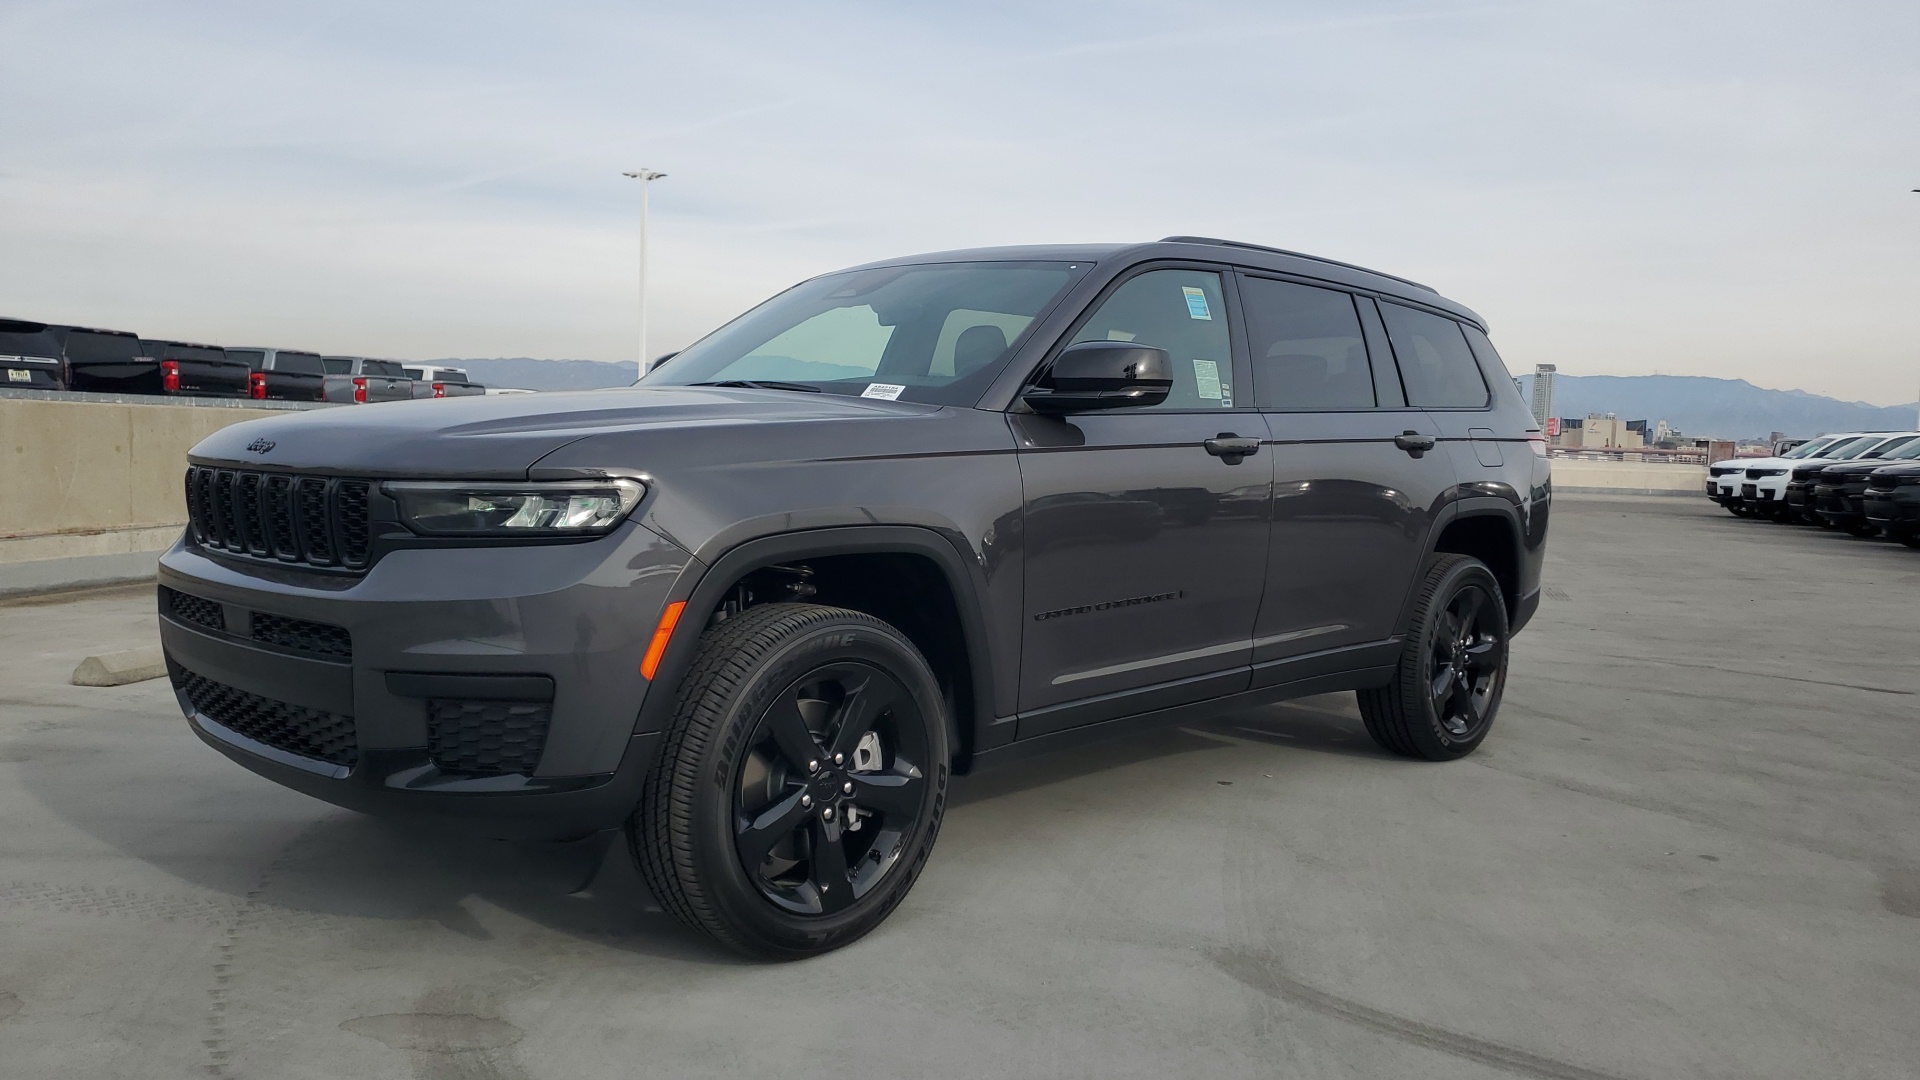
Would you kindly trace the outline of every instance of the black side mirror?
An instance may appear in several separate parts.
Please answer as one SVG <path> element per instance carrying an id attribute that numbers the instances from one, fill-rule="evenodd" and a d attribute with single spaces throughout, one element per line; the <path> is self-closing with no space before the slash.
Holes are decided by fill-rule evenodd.
<path id="1" fill-rule="evenodd" d="M 1070 345 L 1057 356 L 1046 379 L 1052 385 L 1028 389 L 1021 399 L 1038 413 L 1063 413 L 1156 405 L 1165 401 L 1172 387 L 1171 360 L 1167 350 L 1128 342 L 1092 341 Z"/>

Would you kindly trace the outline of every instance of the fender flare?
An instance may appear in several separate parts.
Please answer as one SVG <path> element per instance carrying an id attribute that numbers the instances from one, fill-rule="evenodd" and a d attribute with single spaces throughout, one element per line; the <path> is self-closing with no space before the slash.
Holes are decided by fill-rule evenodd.
<path id="1" fill-rule="evenodd" d="M 1460 520 L 1471 518 L 1497 518 L 1506 524 L 1516 569 L 1524 566 L 1524 542 L 1525 530 L 1517 492 L 1503 485 L 1482 484 L 1469 491 L 1455 490 L 1450 498 L 1437 509 L 1425 540 L 1422 566 L 1436 554 L 1438 542 L 1449 526 Z M 1404 637 L 1410 625 L 1419 583 L 1417 578 L 1411 583 L 1396 625 L 1396 637 Z M 1527 597 L 1507 597 L 1509 620 L 1522 619 Z"/>
<path id="2" fill-rule="evenodd" d="M 666 597 L 666 603 L 685 601 L 689 619 L 701 619 L 720 604 L 730 586 L 747 573 L 761 567 L 812 558 L 856 554 L 913 554 L 929 558 L 944 576 L 957 608 L 969 675 L 971 717 L 952 716 L 955 772 L 964 771 L 970 757 L 968 749 L 979 746 L 993 714 L 993 662 L 982 604 L 986 591 L 983 571 L 977 559 L 968 558 L 950 537 L 924 526 L 864 525 L 794 531 L 740 542 L 713 560 L 710 566 L 698 559 L 691 560 Z M 677 705 L 677 688 L 692 662 L 705 625 L 683 622 L 672 636 L 636 719 L 635 734 L 665 730 Z"/>

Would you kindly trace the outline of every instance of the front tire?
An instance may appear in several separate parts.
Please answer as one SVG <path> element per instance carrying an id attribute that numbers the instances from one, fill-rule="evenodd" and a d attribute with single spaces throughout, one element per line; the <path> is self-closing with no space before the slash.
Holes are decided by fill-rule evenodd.
<path id="1" fill-rule="evenodd" d="M 1384 687 L 1357 692 L 1360 712 L 1369 734 L 1382 748 L 1399 755 L 1438 761 L 1457 759 L 1471 752 L 1486 738 L 1499 708 L 1507 672 L 1509 631 L 1505 605 L 1498 582 L 1485 564 L 1466 555 L 1446 554 L 1433 557 L 1422 582 L 1393 682 Z"/>
<path id="2" fill-rule="evenodd" d="M 817 605 L 773 604 L 749 609 L 709 629 L 679 690 L 679 703 L 627 834 L 646 883 L 658 901 L 682 923 L 739 952 L 766 959 L 794 959 L 823 953 L 857 940 L 886 918 L 910 890 L 933 846 L 943 813 L 949 756 L 948 724 L 938 680 L 913 644 L 892 626 L 863 613 Z"/>

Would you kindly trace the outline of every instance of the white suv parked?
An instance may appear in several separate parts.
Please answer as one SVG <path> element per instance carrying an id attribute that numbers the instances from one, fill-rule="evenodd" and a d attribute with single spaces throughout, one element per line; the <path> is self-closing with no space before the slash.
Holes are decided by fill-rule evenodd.
<path id="1" fill-rule="evenodd" d="M 1757 485 L 1770 477 L 1756 474 L 1750 481 L 1748 476 L 1750 469 L 1761 475 L 1777 470 L 1782 477 L 1790 470 L 1792 461 L 1811 457 L 1842 442 L 1858 437 L 1859 433 L 1824 436 L 1808 441 L 1778 457 L 1764 458 L 1734 458 L 1712 463 L 1709 467 L 1707 497 L 1738 516 L 1748 516 L 1767 504 L 1759 503 L 1756 497 L 1743 495 L 1743 487 L 1748 484 Z M 1783 497 L 1777 491 L 1772 498 L 1777 499 Z"/>

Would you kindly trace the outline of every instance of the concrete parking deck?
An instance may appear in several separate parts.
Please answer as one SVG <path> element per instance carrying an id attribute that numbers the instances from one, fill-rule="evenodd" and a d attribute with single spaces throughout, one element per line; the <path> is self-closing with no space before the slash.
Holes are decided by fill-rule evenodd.
<path id="1" fill-rule="evenodd" d="M 1920 551 L 1732 517 L 1698 499 L 1563 499 L 1555 510 L 1546 602 L 1519 644 L 1501 722 L 1480 754 L 1445 766 L 1390 759 L 1370 747 L 1347 695 L 1261 709 L 960 781 L 940 842 L 918 888 L 887 924 L 854 948 L 798 965 L 751 965 L 701 945 L 652 911 L 634 876 L 616 864 L 586 894 L 568 895 L 568 866 L 549 851 L 414 835 L 301 797 L 240 770 L 189 734 L 163 682 L 85 689 L 65 684 L 81 656 L 150 643 L 153 617 L 145 588 L 0 606 L 0 1073 L 17 1077 L 520 1078 L 761 1076 L 1426 1078 L 1913 1077 L 1920 1045 Z"/>

